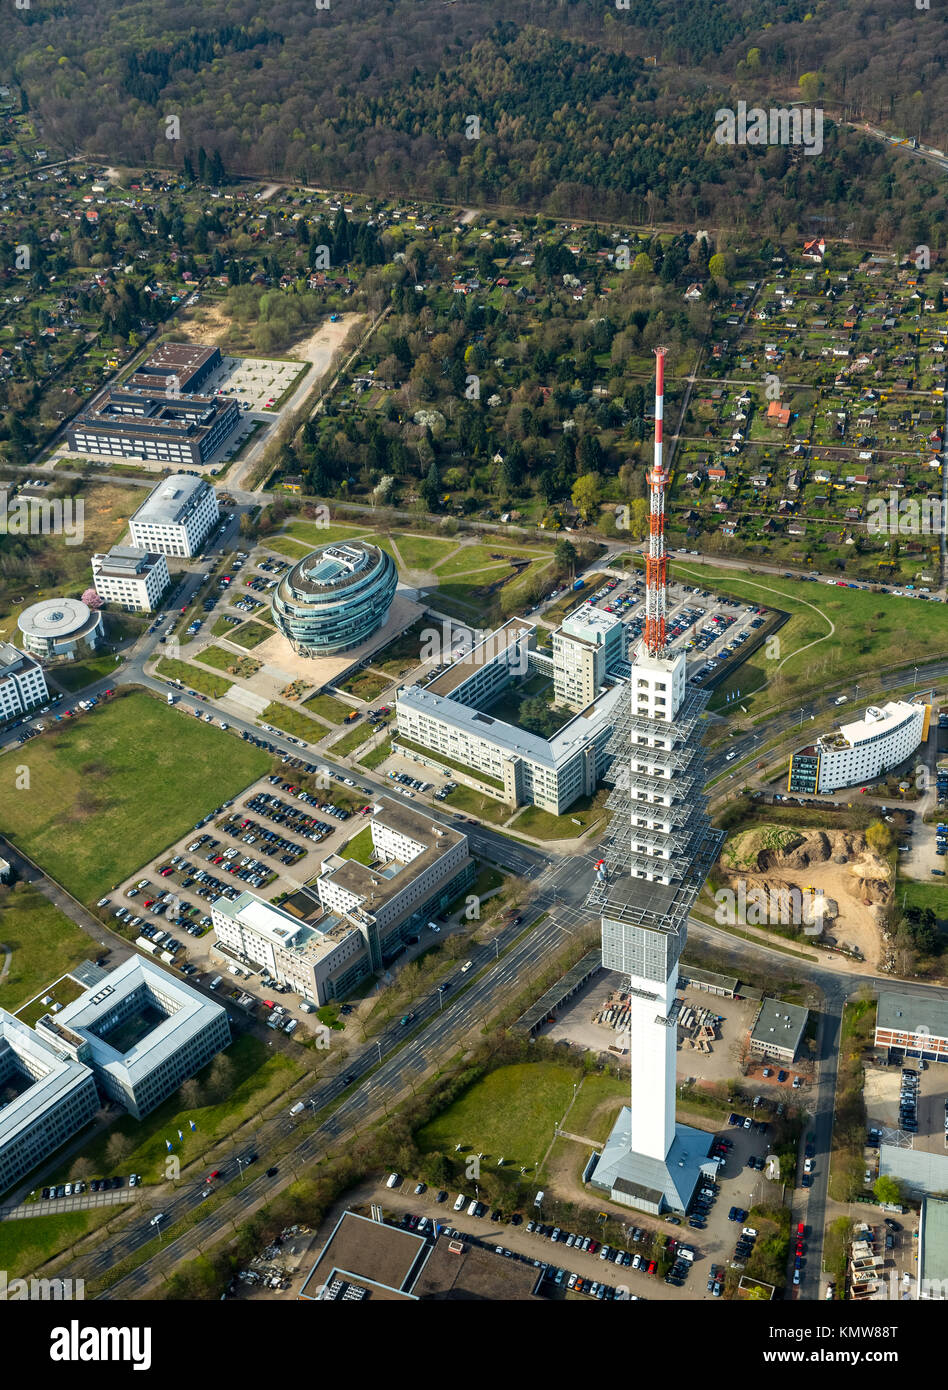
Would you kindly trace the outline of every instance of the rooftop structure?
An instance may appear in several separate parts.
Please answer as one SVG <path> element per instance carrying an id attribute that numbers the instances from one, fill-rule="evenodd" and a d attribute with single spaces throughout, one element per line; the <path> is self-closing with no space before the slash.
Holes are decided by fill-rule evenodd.
<path id="1" fill-rule="evenodd" d="M 880 988 L 876 1015 L 875 1046 L 899 1049 L 905 1056 L 929 1060 L 948 1060 L 948 1002 L 937 995 L 914 996 L 899 989 Z"/>
<path id="2" fill-rule="evenodd" d="M 222 364 L 220 348 L 181 343 L 163 343 L 122 383 L 126 388 L 153 391 L 157 386 L 170 395 L 195 393 L 209 376 Z"/>
<path id="3" fill-rule="evenodd" d="M 808 1019 L 808 1009 L 771 998 L 766 998 L 762 1001 L 750 1033 L 751 1050 L 757 1054 L 788 1062 L 795 1060 L 804 1035 Z"/>
<path id="4" fill-rule="evenodd" d="M 136 955 L 127 959 L 102 981 L 68 1004 L 55 1016 L 46 1015 L 36 1024 L 37 1032 L 76 1056 L 87 1057 L 101 1089 L 138 1119 L 153 1109 L 231 1041 L 226 1012 L 219 1004 L 202 996 L 146 958 Z"/>
<path id="5" fill-rule="evenodd" d="M 96 649 L 105 634 L 101 612 L 93 612 L 80 598 L 58 597 L 43 600 L 30 606 L 21 612 L 17 623 L 25 650 L 33 655 L 50 658 L 75 656 L 79 651 Z"/>
<path id="6" fill-rule="evenodd" d="M 272 611 L 275 624 L 300 655 L 327 656 L 358 646 L 384 623 L 396 591 L 398 579 L 395 563 L 382 548 L 360 541 L 353 541 L 320 547 L 295 564 L 281 580 L 273 594 Z"/>
<path id="7" fill-rule="evenodd" d="M 170 583 L 170 576 L 165 556 L 130 546 L 115 545 L 106 554 L 94 554 L 91 561 L 95 590 L 104 601 L 118 603 L 129 610 L 154 611 L 160 597 Z"/>
<path id="8" fill-rule="evenodd" d="M 156 486 L 131 518 L 129 523 L 132 545 L 143 550 L 188 558 L 197 553 L 203 541 L 219 517 L 219 507 L 214 489 L 203 479 L 189 474 L 178 473 L 167 477 Z"/>
<path id="9" fill-rule="evenodd" d="M 826 792 L 874 779 L 893 769 L 913 754 L 927 736 L 931 712 L 930 705 L 922 701 L 889 701 L 883 706 L 868 706 L 863 718 L 841 726 L 837 732 L 820 738 L 795 752 L 791 759 L 787 788 L 792 791 Z"/>
<path id="10" fill-rule="evenodd" d="M 919 1227 L 917 1283 L 917 1298 L 927 1300 L 948 1300 L 948 1200 L 940 1197 L 926 1196 L 922 1202 Z"/>

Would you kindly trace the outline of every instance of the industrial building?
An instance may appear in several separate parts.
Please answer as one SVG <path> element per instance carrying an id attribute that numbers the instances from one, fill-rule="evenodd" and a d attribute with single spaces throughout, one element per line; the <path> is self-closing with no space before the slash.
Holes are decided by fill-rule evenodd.
<path id="1" fill-rule="evenodd" d="M 876 1015 L 875 1044 L 878 1048 L 895 1049 L 900 1058 L 914 1058 L 929 1061 L 948 1061 L 948 1003 L 936 996 L 917 996 L 894 989 L 880 989 Z"/>
<path id="2" fill-rule="evenodd" d="M 771 998 L 764 998 L 761 1003 L 750 1031 L 750 1051 L 755 1055 L 772 1059 L 780 1063 L 791 1064 L 796 1060 L 808 1021 L 808 1009 Z"/>
<path id="3" fill-rule="evenodd" d="M 867 708 L 863 719 L 841 725 L 837 733 L 820 738 L 794 753 L 790 763 L 788 790 L 792 792 L 824 793 L 870 781 L 885 775 L 914 754 L 928 734 L 931 710 L 928 703 L 899 700 Z"/>
<path id="4" fill-rule="evenodd" d="M 345 856 L 345 851 L 327 856 L 313 885 L 290 901 L 306 913 L 302 918 L 246 892 L 233 901 L 220 898 L 212 904 L 212 919 L 219 945 L 240 962 L 265 970 L 279 983 L 285 983 L 318 1006 L 346 996 L 362 978 L 385 967 L 429 920 L 456 898 L 474 881 L 474 867 L 466 834 L 433 822 L 430 816 L 383 796 L 367 822 L 374 850 L 369 865 Z M 309 898 L 312 910 L 304 911 Z"/>
<path id="5" fill-rule="evenodd" d="M 163 554 L 151 553 L 131 546 L 115 545 L 105 554 L 95 554 L 92 558 L 93 585 L 101 600 L 118 604 L 127 611 L 152 612 L 159 606 L 160 598 L 171 582 L 166 559 Z"/>
<path id="6" fill-rule="evenodd" d="M 92 653 L 99 647 L 105 636 L 103 616 L 78 598 L 58 597 L 39 601 L 22 611 L 17 622 L 24 650 L 34 656 L 52 660 L 72 660 Z"/>
<path id="7" fill-rule="evenodd" d="M 109 389 L 96 403 L 81 411 L 66 429 L 68 447 L 82 453 L 157 462 L 171 468 L 204 465 L 241 421 L 237 401 L 199 393 L 200 386 L 221 363 L 220 349 L 180 344 L 163 344 L 120 385 Z"/>
<path id="8" fill-rule="evenodd" d="M 918 1240 L 917 1299 L 944 1301 L 948 1298 L 948 1200 L 941 1197 L 926 1196 L 921 1204 Z"/>
<path id="9" fill-rule="evenodd" d="M 323 546 L 293 565 L 277 586 L 272 598 L 272 613 L 275 624 L 300 655 L 318 657 L 334 655 L 359 645 L 385 623 L 397 587 L 398 577 L 395 563 L 384 550 L 366 542 L 354 541 Z"/>
<path id="10" fill-rule="evenodd" d="M 666 656 L 667 564 L 664 537 L 664 493 L 668 478 L 662 466 L 663 349 L 657 350 L 654 465 L 649 474 L 651 524 L 646 564 L 646 619 L 644 636 L 636 651 L 609 747 L 613 760 L 606 777 L 614 786 L 607 803 L 615 813 L 604 841 L 586 906 L 601 916 L 603 967 L 626 976 L 630 1002 L 629 1049 L 632 1060 L 629 1106 L 624 1107 L 602 1151 L 592 1156 L 583 1176 L 617 1203 L 653 1213 L 686 1210 L 700 1179 L 713 1173 L 707 1133 L 675 1122 L 678 963 L 686 941 L 688 915 L 719 849 L 721 834 L 711 829 L 706 807 L 701 715 L 708 695 L 687 685 L 685 655 Z"/>
<path id="11" fill-rule="evenodd" d="M 41 705 L 49 698 L 45 677 L 42 668 L 36 660 L 20 651 L 10 643 L 2 642 L 0 646 L 0 721 L 7 721 Z"/>
<path id="12" fill-rule="evenodd" d="M 219 507 L 215 491 L 206 481 L 192 475 L 174 474 L 159 483 L 130 519 L 129 527 L 132 546 L 147 552 L 189 558 L 199 553 L 201 545 L 219 518 Z"/>
<path id="13" fill-rule="evenodd" d="M 55 1015 L 41 1016 L 35 1027 L 40 1038 L 91 1067 L 100 1091 L 139 1120 L 162 1102 L 230 1043 L 230 1028 L 225 1008 L 201 995 L 145 957 L 133 955 Z"/>
<path id="14" fill-rule="evenodd" d="M 609 761 L 607 747 L 617 711 L 623 699 L 623 687 L 617 684 L 598 685 L 592 701 L 566 719 L 562 727 L 547 739 L 490 714 L 490 703 L 516 678 L 535 668 L 556 677 L 557 662 L 571 658 L 576 649 L 585 660 L 588 648 L 569 640 L 543 662 L 534 651 L 535 625 L 521 619 L 513 619 L 485 637 L 426 686 L 412 686 L 400 692 L 396 701 L 396 732 L 392 739 L 414 758 L 458 775 L 461 780 L 514 807 L 530 804 L 561 815 L 579 797 L 593 793 Z M 575 687 L 578 696 L 581 674 Z"/>
<path id="15" fill-rule="evenodd" d="M 88 1064 L 88 1050 L 79 1045 L 75 1054 L 57 1045 L 55 1037 L 44 1037 L 0 1008 L 0 1191 L 5 1191 L 75 1135 L 94 1118 L 100 1106 L 92 1070 Z"/>

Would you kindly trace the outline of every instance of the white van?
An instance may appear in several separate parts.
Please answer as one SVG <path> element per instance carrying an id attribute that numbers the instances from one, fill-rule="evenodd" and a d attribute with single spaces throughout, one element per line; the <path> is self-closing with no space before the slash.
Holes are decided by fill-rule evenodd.
<path id="1" fill-rule="evenodd" d="M 463 1193 L 459 1193 L 454 1205 L 454 1211 L 459 1212 L 465 1205 L 467 1201 L 466 1197 Z"/>
<path id="2" fill-rule="evenodd" d="M 472 961 L 468 960 L 461 968 L 461 973 L 465 973 L 472 968 Z"/>
<path id="3" fill-rule="evenodd" d="M 400 1178 L 397 1172 L 392 1172 L 387 1180 L 386 1185 L 387 1189 L 392 1189 L 396 1187 L 400 1181 Z"/>
<path id="4" fill-rule="evenodd" d="M 291 1108 L 289 1112 L 291 1116 L 298 1114 L 305 1108 L 304 1102 L 298 1100 Z"/>
<path id="5" fill-rule="evenodd" d="M 218 975 L 210 982 L 208 988 L 213 991 L 217 989 L 220 984 L 222 980 L 222 976 Z"/>

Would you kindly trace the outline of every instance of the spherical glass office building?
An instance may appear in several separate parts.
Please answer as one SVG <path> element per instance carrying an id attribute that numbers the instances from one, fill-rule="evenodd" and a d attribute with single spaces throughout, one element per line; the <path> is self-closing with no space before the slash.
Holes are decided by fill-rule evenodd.
<path id="1" fill-rule="evenodd" d="M 336 655 L 359 645 L 385 623 L 397 584 L 397 569 L 391 557 L 378 547 L 364 541 L 326 544 L 293 566 L 280 582 L 273 595 L 272 611 L 275 624 L 300 654 L 315 656 Z"/>

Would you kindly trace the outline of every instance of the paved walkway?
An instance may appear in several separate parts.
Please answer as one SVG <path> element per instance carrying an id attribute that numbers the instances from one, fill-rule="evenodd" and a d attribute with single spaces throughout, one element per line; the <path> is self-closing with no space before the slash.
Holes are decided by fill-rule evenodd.
<path id="1" fill-rule="evenodd" d="M 32 1218 L 41 1216 L 120 1205 L 134 1201 L 139 1195 L 141 1189 L 125 1187 L 97 1193 L 87 1191 L 77 1196 L 70 1196 L 54 1200 L 28 1202 L 12 1207 L 0 1207 L 0 1221 Z"/>

